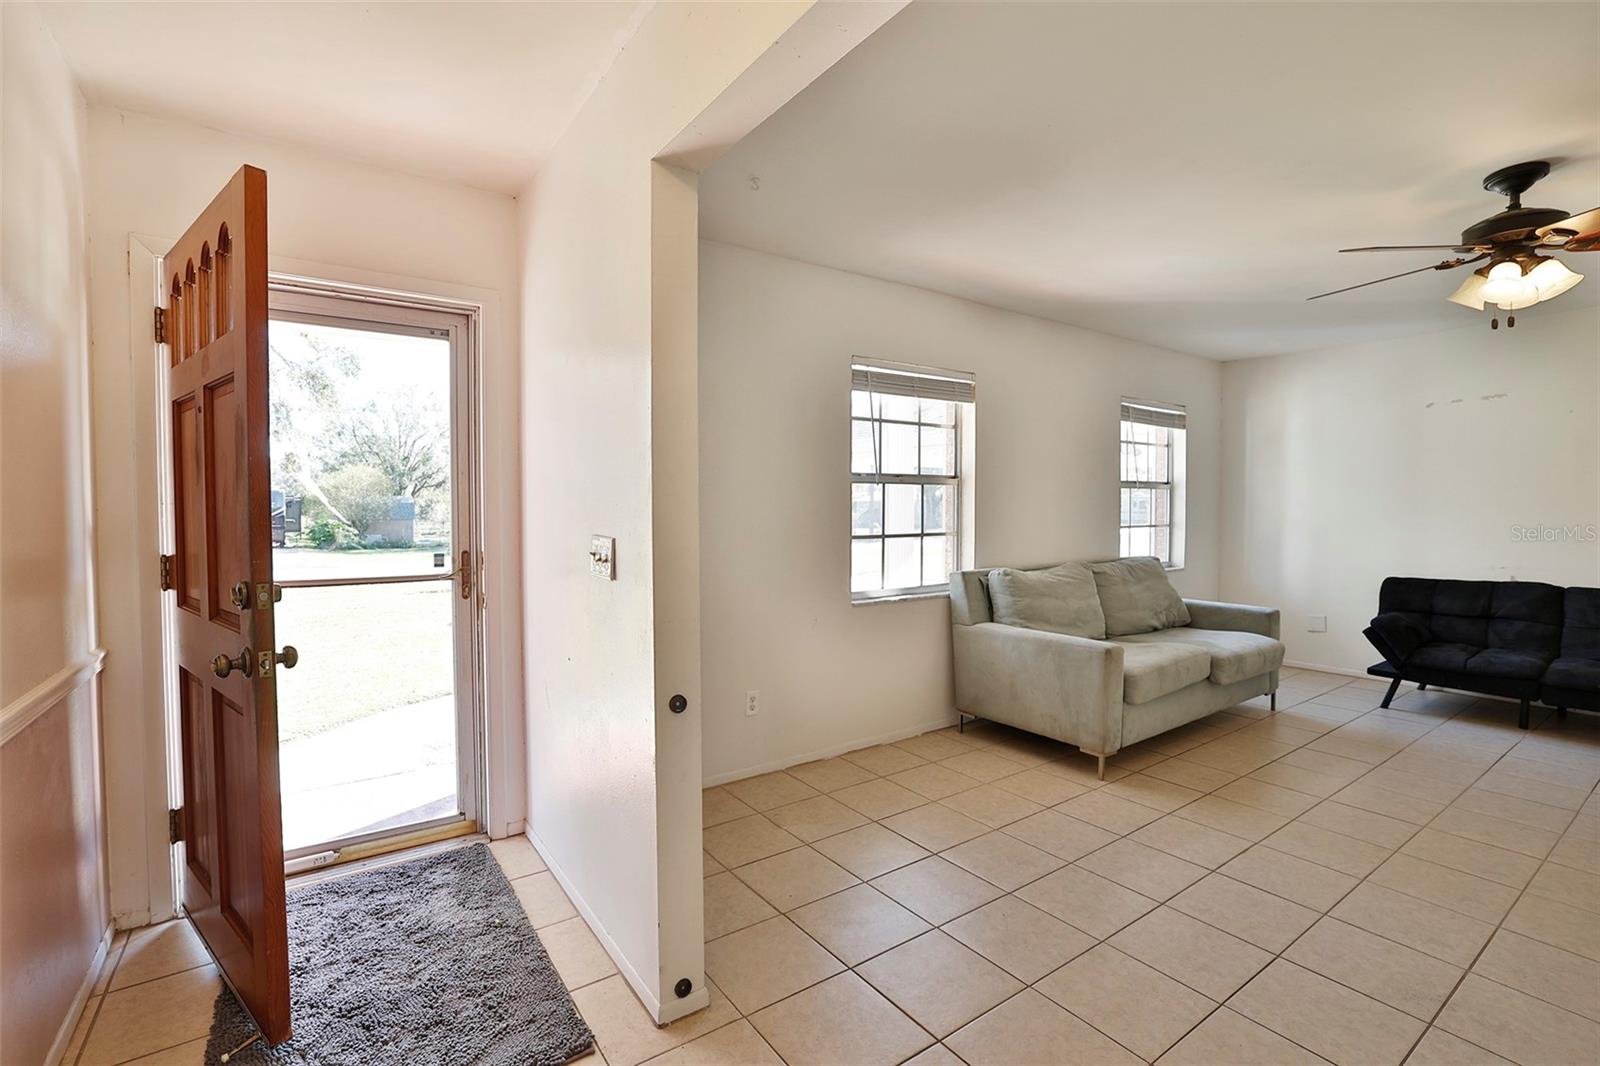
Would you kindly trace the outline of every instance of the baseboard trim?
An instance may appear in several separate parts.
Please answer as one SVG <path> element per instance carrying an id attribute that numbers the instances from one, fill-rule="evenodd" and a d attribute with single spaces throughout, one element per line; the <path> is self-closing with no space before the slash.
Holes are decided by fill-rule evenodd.
<path id="1" fill-rule="evenodd" d="M 794 756 L 789 756 L 747 768 L 710 775 L 704 778 L 704 787 L 711 787 L 757 775 L 784 769 L 809 762 L 833 757 L 852 751 L 888 743 L 958 724 L 946 716 L 909 727 L 870 737 L 854 739 L 845 743 Z"/>
<path id="2" fill-rule="evenodd" d="M 1313 671 L 1357 678 L 1366 678 L 1370 676 L 1363 670 L 1354 670 L 1346 668 L 1296 661 L 1291 661 L 1286 659 L 1282 665 L 1287 668 Z"/>
<path id="3" fill-rule="evenodd" d="M 1383 678 L 1369 674 L 1364 670 L 1353 670 L 1344 668 L 1284 660 L 1283 666 L 1291 668 L 1315 671 L 1381 682 Z M 1509 697 L 1505 697 L 1466 690 L 1460 690 L 1434 685 L 1429 691 L 1445 692 L 1480 699 L 1486 699 L 1516 705 L 1519 701 Z M 1414 682 L 1404 682 L 1408 686 L 1414 686 Z"/>
<path id="4" fill-rule="evenodd" d="M 115 931 L 115 924 L 108 923 L 103 933 L 85 977 L 44 1060 L 45 1066 L 57 1066 L 62 1060 L 106 961 Z"/>
<path id="5" fill-rule="evenodd" d="M 661 1002 L 650 987 L 645 984 L 629 959 L 625 956 L 576 886 L 530 825 L 524 833 L 611 959 L 657 1025 L 661 1026 L 709 1006 L 709 993 L 703 983 L 684 999 L 673 1001 L 671 1013 L 664 1016 Z"/>
<path id="6" fill-rule="evenodd" d="M 95 648 L 75 662 L 64 667 L 35 687 L 4 706 L 0 713 L 0 745 L 10 741 L 46 712 L 97 675 L 103 668 L 106 652 L 104 648 Z"/>

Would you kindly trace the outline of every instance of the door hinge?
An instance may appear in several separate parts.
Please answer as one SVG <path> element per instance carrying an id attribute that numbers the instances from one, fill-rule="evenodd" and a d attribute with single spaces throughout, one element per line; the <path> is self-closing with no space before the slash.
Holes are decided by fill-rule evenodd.
<path id="1" fill-rule="evenodd" d="M 183 841 L 183 808 L 168 810 L 169 822 L 169 844 L 175 844 Z"/>
<path id="2" fill-rule="evenodd" d="M 166 310 L 158 306 L 154 308 L 153 321 L 154 338 L 156 343 L 163 344 L 167 342 L 166 331 Z"/>
<path id="3" fill-rule="evenodd" d="M 160 590 L 165 591 L 173 590 L 175 586 L 175 556 L 170 554 L 164 554 L 159 556 L 160 564 Z"/>

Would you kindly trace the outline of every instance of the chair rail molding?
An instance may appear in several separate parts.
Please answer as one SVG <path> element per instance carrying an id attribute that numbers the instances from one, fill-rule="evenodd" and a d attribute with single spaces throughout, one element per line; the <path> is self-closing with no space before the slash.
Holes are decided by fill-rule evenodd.
<path id="1" fill-rule="evenodd" d="M 0 746 L 10 741 L 34 721 L 101 672 L 106 656 L 105 648 L 95 648 L 9 703 L 0 712 Z"/>

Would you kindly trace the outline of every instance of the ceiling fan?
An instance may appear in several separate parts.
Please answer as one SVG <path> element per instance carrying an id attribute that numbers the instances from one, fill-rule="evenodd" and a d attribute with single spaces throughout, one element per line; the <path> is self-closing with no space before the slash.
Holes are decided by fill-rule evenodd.
<path id="1" fill-rule="evenodd" d="M 1522 206 L 1521 195 L 1550 172 L 1551 164 L 1543 160 L 1513 164 L 1495 171 L 1482 180 L 1486 190 L 1510 197 L 1507 208 L 1468 227 L 1455 244 L 1359 247 L 1339 250 L 1343 253 L 1399 251 L 1451 250 L 1462 255 L 1439 263 L 1308 297 L 1313 300 L 1431 270 L 1442 271 L 1488 260 L 1484 266 L 1472 272 L 1448 300 L 1468 308 L 1481 311 L 1487 303 L 1510 312 L 1554 298 L 1575 286 L 1584 278 L 1557 259 L 1538 252 L 1575 252 L 1600 251 L 1600 207 L 1571 216 L 1563 210 Z M 1515 315 L 1508 315 L 1507 328 L 1515 325 Z M 1499 328 L 1498 314 L 1491 321 L 1491 328 Z"/>

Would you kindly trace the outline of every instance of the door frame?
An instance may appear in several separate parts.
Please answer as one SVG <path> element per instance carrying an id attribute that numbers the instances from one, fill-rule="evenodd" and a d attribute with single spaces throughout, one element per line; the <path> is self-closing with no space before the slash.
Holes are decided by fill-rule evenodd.
<path id="1" fill-rule="evenodd" d="M 160 385 L 161 357 L 153 331 L 152 308 L 161 303 L 162 258 L 175 240 L 136 232 L 128 234 L 126 327 L 131 359 L 125 411 L 112 419 L 128 432 L 138 471 L 126 549 L 100 563 L 101 596 L 102 638 L 108 649 L 104 687 L 122 692 L 126 710 L 106 747 L 108 872 L 113 923 L 122 930 L 171 919 L 179 913 L 177 850 L 169 843 L 167 812 L 181 799 L 179 737 L 172 709 L 174 690 L 160 663 L 169 635 L 159 585 L 159 555 L 171 552 L 174 538 L 162 515 L 171 495 L 170 473 L 159 460 L 165 448 Z M 481 827 L 493 840 L 523 832 L 526 804 L 521 629 L 519 455 L 500 455 L 480 466 L 480 614 L 486 668 L 480 694 L 488 756 L 483 765 Z M 516 439 L 515 395 L 510 405 L 488 403 L 482 392 L 486 353 L 515 361 L 515 330 L 505 317 L 501 293 L 484 288 L 269 254 L 271 276 L 316 280 L 371 297 L 413 299 L 454 306 L 477 316 L 473 355 L 478 372 L 479 434 Z"/>
<path id="2" fill-rule="evenodd" d="M 482 827 L 485 807 L 484 771 L 487 761 L 484 690 L 486 678 L 482 602 L 482 471 L 481 392 L 477 338 L 480 331 L 479 313 L 456 302 L 411 294 L 382 296 L 326 280 L 276 273 L 269 274 L 269 320 L 289 320 L 382 332 L 418 334 L 437 329 L 448 331 L 451 348 L 451 555 L 451 577 L 460 576 L 460 551 L 469 551 L 470 595 L 459 596 L 460 585 L 451 579 L 455 671 L 457 791 L 461 812 L 385 830 L 364 832 L 285 851 L 285 861 L 391 838 L 399 839 L 466 821 L 474 831 Z M 346 584 L 384 584 L 353 579 Z M 363 306 L 375 309 L 371 315 L 359 314 Z M 426 580 L 442 579 L 428 574 Z"/>

